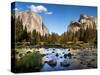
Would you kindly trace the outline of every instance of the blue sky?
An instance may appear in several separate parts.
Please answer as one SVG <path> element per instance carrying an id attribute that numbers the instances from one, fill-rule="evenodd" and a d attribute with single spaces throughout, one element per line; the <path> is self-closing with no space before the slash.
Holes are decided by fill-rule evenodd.
<path id="1" fill-rule="evenodd" d="M 70 23 L 70 21 L 74 20 L 78 20 L 81 13 L 82 14 L 86 14 L 92 16 L 97 16 L 97 9 L 96 7 L 88 6 L 83 6 L 65 5 L 49 4 L 37 3 L 17 2 L 15 4 L 15 9 L 13 3 L 12 5 L 12 10 L 19 11 L 23 11 L 30 10 L 42 16 L 43 20 L 43 22 L 49 30 L 50 33 L 53 32 L 60 34 L 61 34 L 65 31 L 67 31 L 67 28 Z"/>

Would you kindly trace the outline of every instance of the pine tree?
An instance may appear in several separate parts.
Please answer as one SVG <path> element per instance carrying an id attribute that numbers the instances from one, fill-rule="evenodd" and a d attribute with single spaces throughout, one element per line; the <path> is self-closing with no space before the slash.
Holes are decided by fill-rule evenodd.
<path id="1" fill-rule="evenodd" d="M 25 25 L 25 29 L 23 30 L 22 39 L 27 42 L 28 42 L 28 38 L 27 29 Z"/>
<path id="2" fill-rule="evenodd" d="M 22 42 L 23 38 L 22 40 L 23 28 L 23 23 L 19 16 L 18 17 L 17 19 L 16 17 L 15 23 L 15 27 L 16 31 L 15 29 L 16 35 L 16 42 Z"/>

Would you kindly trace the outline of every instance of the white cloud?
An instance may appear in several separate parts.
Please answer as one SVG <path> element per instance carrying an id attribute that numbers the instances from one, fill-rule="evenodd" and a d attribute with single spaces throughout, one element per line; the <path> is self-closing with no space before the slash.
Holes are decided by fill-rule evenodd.
<path id="1" fill-rule="evenodd" d="M 50 15 L 54 13 L 52 12 L 46 12 L 45 14 L 46 14 Z"/>
<path id="2" fill-rule="evenodd" d="M 32 5 L 28 8 L 32 9 L 30 10 L 36 13 L 39 13 L 48 11 L 47 8 L 42 5 L 36 6 Z"/>
<path id="3" fill-rule="evenodd" d="M 49 12 L 47 8 L 45 6 L 41 5 L 35 6 L 36 5 L 32 5 L 27 7 L 31 9 L 30 10 L 36 13 L 40 13 L 44 12 L 44 13 L 49 15 L 52 14 L 53 14 L 53 12 Z"/>

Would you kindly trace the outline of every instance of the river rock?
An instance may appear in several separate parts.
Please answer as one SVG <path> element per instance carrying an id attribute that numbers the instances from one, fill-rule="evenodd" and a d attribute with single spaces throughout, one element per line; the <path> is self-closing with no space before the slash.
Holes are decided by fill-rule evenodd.
<path id="1" fill-rule="evenodd" d="M 70 53 L 68 53 L 67 56 L 71 59 L 72 58 L 72 54 Z"/>
<path id="2" fill-rule="evenodd" d="M 65 60 L 59 64 L 64 67 L 69 67 L 70 65 L 70 63 L 66 60 Z"/>
<path id="3" fill-rule="evenodd" d="M 57 61 L 55 60 L 52 60 L 48 61 L 48 64 L 53 67 L 55 67 L 57 65 Z"/>
<path id="4" fill-rule="evenodd" d="M 56 53 L 56 57 L 60 56 L 58 55 L 60 54 Z"/>
<path id="5" fill-rule="evenodd" d="M 64 58 L 67 58 L 67 54 L 64 54 Z"/>

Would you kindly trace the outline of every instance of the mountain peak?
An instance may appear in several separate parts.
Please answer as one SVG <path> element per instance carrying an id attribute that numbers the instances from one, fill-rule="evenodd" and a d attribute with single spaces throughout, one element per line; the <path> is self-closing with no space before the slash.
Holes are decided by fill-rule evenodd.
<path id="1" fill-rule="evenodd" d="M 97 20 L 96 22 L 96 17 L 92 16 L 89 16 L 85 14 L 81 14 L 79 20 L 80 21 L 71 21 L 69 27 L 68 26 L 68 31 L 75 32 L 79 30 L 81 28 L 85 29 L 90 28 L 96 28 Z"/>
<path id="2" fill-rule="evenodd" d="M 43 21 L 41 16 L 31 11 L 22 11 L 20 12 L 15 12 L 15 16 L 17 19 L 18 15 L 22 20 L 23 24 L 23 28 L 27 27 L 25 28 L 27 28 L 27 32 L 33 32 L 31 31 L 35 30 L 41 34 L 42 35 L 48 34 L 49 33 L 47 27 L 45 26 L 43 26 Z M 45 28 L 42 28 L 43 27 Z"/>

